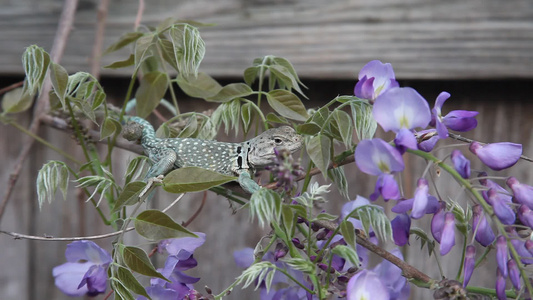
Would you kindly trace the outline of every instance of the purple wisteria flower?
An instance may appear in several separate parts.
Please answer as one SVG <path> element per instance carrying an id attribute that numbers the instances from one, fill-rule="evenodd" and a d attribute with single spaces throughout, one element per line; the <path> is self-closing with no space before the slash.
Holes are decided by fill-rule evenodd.
<path id="1" fill-rule="evenodd" d="M 508 259 L 507 266 L 510 278 L 512 283 L 516 290 L 520 290 L 521 286 L 520 277 L 520 272 L 517 265 L 516 261 L 512 259 Z"/>
<path id="2" fill-rule="evenodd" d="M 347 294 L 346 296 L 347 300 L 364 300 L 368 299 L 379 300 L 389 300 L 390 296 L 388 290 L 382 281 L 377 274 L 372 271 L 368 270 L 362 270 L 362 271 L 353 276 L 349 281 L 347 287 Z"/>
<path id="3" fill-rule="evenodd" d="M 523 204 L 518 208 L 518 216 L 523 225 L 527 226 L 533 229 L 533 211 L 529 209 L 529 207 Z"/>
<path id="4" fill-rule="evenodd" d="M 426 129 L 418 132 L 416 134 L 418 142 L 418 149 L 423 151 L 428 152 L 432 151 L 434 147 L 440 138 L 439 137 L 436 129 Z"/>
<path id="5" fill-rule="evenodd" d="M 446 212 L 445 217 L 442 233 L 440 245 L 440 254 L 444 256 L 445 255 L 452 249 L 455 244 L 455 218 L 454 214 L 450 212 Z"/>
<path id="6" fill-rule="evenodd" d="M 54 267 L 52 272 L 55 279 L 55 285 L 65 294 L 71 296 L 84 296 L 82 295 L 94 296 L 100 293 L 104 293 L 106 289 L 107 275 L 107 268 L 112 260 L 111 255 L 92 241 L 84 241 L 76 241 L 68 244 L 65 253 L 67 263 Z"/>
<path id="7" fill-rule="evenodd" d="M 495 239 L 495 235 L 486 218 L 482 207 L 478 204 L 473 206 L 472 232 L 475 232 L 475 240 L 483 246 L 486 247 L 491 244 Z"/>
<path id="8" fill-rule="evenodd" d="M 518 203 L 526 205 L 531 209 L 533 209 L 533 186 L 521 183 L 514 177 L 509 177 L 506 182 L 513 192 L 515 198 Z"/>
<path id="9" fill-rule="evenodd" d="M 434 107 L 432 111 L 432 116 L 431 125 L 436 127 L 438 134 L 441 139 L 444 139 L 448 137 L 448 129 L 462 132 L 467 131 L 474 129 L 477 125 L 477 121 L 474 117 L 479 113 L 475 111 L 457 110 L 452 111 L 443 117 L 441 110 L 444 103 L 450 96 L 450 94 L 446 92 L 441 92 L 437 97 Z"/>
<path id="10" fill-rule="evenodd" d="M 411 220 L 407 214 L 403 213 L 404 214 L 399 214 L 391 221 L 391 225 L 393 232 L 393 238 L 396 245 L 401 246 L 408 244 L 411 224 Z"/>
<path id="11" fill-rule="evenodd" d="M 417 219 L 421 218 L 426 212 L 426 208 L 428 204 L 429 193 L 429 189 L 427 180 L 423 178 L 418 179 L 417 188 L 416 188 L 413 202 L 413 206 L 411 214 L 411 218 Z"/>
<path id="12" fill-rule="evenodd" d="M 460 152 L 462 151 L 455 149 L 457 150 L 453 150 L 451 155 L 451 159 L 454 165 L 455 170 L 464 178 L 466 179 L 470 177 L 471 173 L 470 168 L 470 161 L 464 157 L 464 155 Z"/>
<path id="13" fill-rule="evenodd" d="M 401 213 L 405 213 L 413 209 L 414 199 L 415 201 L 414 197 L 409 199 L 402 200 L 398 200 L 397 204 L 393 207 L 392 206 L 391 211 L 399 214 Z M 440 207 L 439 200 L 438 202 L 437 198 L 431 195 L 428 195 L 427 204 L 424 213 L 427 214 L 435 214 L 438 210 Z"/>
<path id="14" fill-rule="evenodd" d="M 394 173 L 403 171 L 404 165 L 401 154 L 394 147 L 380 139 L 364 140 L 360 142 L 355 151 L 355 158 L 358 168 L 363 172 L 371 175 L 378 176 L 378 180 L 376 184 L 375 191 L 370 197 L 372 201 L 376 200 L 381 194 L 385 200 L 401 198 L 398 186 L 393 176 Z"/>
<path id="15" fill-rule="evenodd" d="M 505 291 L 506 282 L 505 277 L 507 276 L 503 276 L 500 270 L 501 269 L 497 269 L 497 273 L 495 285 L 496 293 L 499 300 L 505 300 L 507 299 Z"/>
<path id="16" fill-rule="evenodd" d="M 384 260 L 376 266 L 373 270 L 378 276 L 386 287 L 389 293 L 390 299 L 399 300 L 408 300 L 410 293 L 410 286 L 406 278 L 402 276 L 402 270 L 388 260 Z M 401 252 L 397 247 L 389 252 L 402 260 L 404 260 L 403 256 Z"/>
<path id="17" fill-rule="evenodd" d="M 494 208 L 494 212 L 498 218 L 503 224 L 510 225 L 514 224 L 516 217 L 515 213 L 509 205 L 508 198 L 504 196 L 499 192 L 495 189 L 490 188 L 486 193 L 482 193 L 486 201 Z"/>
<path id="18" fill-rule="evenodd" d="M 371 100 L 375 100 L 380 94 L 386 91 L 390 88 L 399 86 L 398 82 L 395 79 L 395 75 L 392 67 L 390 63 L 383 64 L 380 60 L 373 60 L 366 64 L 360 71 L 358 77 L 359 80 L 355 86 L 354 91 L 354 95 L 360 98 Z"/>
<path id="19" fill-rule="evenodd" d="M 436 241 L 440 243 L 441 242 L 442 232 L 444 228 L 446 210 L 445 212 L 446 207 L 446 203 L 440 200 L 439 204 L 440 206 L 437 211 L 434 215 L 431 222 L 431 231 L 433 236 Z"/>
<path id="20" fill-rule="evenodd" d="M 502 170 L 508 168 L 512 166 L 519 160 L 522 153 L 522 145 L 513 143 L 506 142 L 498 143 L 487 144 L 483 145 L 478 142 L 472 142 L 469 148 L 471 152 L 475 154 L 482 162 L 490 168 L 497 171 Z"/>
<path id="21" fill-rule="evenodd" d="M 403 88 L 396 87 L 388 90 L 380 95 L 376 100 L 373 107 L 373 116 L 377 123 L 386 131 L 392 131 L 396 133 L 395 143 L 402 151 L 406 148 L 413 149 L 418 149 L 416 137 L 412 131 L 416 128 L 426 128 L 431 119 L 431 115 L 427 101 L 415 90 L 407 87 Z"/>
<path id="22" fill-rule="evenodd" d="M 197 293 L 192 285 L 201 279 L 184 274 L 184 271 L 191 269 L 197 266 L 197 262 L 193 255 L 194 250 L 205 242 L 206 234 L 199 232 L 194 233 L 199 237 L 186 237 L 173 239 L 169 239 L 161 241 L 158 246 L 158 251 L 161 253 L 165 252 L 169 254 L 165 262 L 164 268 L 157 269 L 161 274 L 172 282 L 168 282 L 159 278 L 153 278 L 150 280 L 151 286 L 146 288 L 148 295 L 153 299 L 164 300 L 179 299 L 183 299 L 188 296 L 192 296 Z M 145 300 L 145 297 L 139 296 L 136 300 Z"/>
<path id="23" fill-rule="evenodd" d="M 508 253 L 507 242 L 504 236 L 501 235 L 497 237 L 496 242 L 496 257 L 498 268 L 498 269 L 503 277 L 507 277 L 508 275 L 507 263 L 508 257 Z"/>
<path id="24" fill-rule="evenodd" d="M 467 245 L 466 250 L 464 264 L 464 276 L 463 287 L 466 287 L 473 273 L 475 266 L 475 257 L 476 251 L 475 246 L 471 245 Z"/>

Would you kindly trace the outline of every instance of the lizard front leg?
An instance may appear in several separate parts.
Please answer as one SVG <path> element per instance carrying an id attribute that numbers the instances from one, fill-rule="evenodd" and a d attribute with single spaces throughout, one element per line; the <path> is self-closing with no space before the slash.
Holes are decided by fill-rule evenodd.
<path id="1" fill-rule="evenodd" d="M 156 177 L 160 175 L 165 175 L 169 172 L 174 169 L 174 165 L 177 159 L 177 155 L 175 151 L 171 149 L 162 149 L 158 151 L 157 155 L 151 156 L 150 155 L 150 159 L 155 162 L 150 168 L 145 176 L 145 180 L 151 178 Z"/>
<path id="2" fill-rule="evenodd" d="M 246 170 L 242 170 L 239 174 L 238 181 L 241 187 L 247 192 L 251 194 L 253 194 L 253 193 L 261 188 L 251 177 L 250 173 Z"/>

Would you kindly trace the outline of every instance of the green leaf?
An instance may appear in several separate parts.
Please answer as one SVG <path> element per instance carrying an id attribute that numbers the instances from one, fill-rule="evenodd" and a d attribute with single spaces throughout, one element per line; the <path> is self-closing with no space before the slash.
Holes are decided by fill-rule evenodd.
<path id="1" fill-rule="evenodd" d="M 340 166 L 340 167 L 333 168 L 328 170 L 327 174 L 329 179 L 333 181 L 337 187 L 339 191 L 344 198 L 348 200 L 350 199 L 349 195 L 347 179 L 344 170 L 344 166 Z"/>
<path id="2" fill-rule="evenodd" d="M 100 141 L 108 137 L 110 137 L 121 132 L 122 128 L 121 124 L 116 119 L 109 117 L 107 117 L 104 121 L 101 127 L 100 137 Z"/>
<path id="3" fill-rule="evenodd" d="M 245 270 L 243 272 L 240 276 L 238 276 L 235 283 L 236 285 L 240 284 L 244 282 L 242 289 L 244 289 L 249 286 L 253 283 L 256 283 L 256 290 L 266 277 L 275 275 L 275 265 L 267 261 L 262 261 L 253 264 Z M 265 281 L 266 285 L 268 291 L 272 282 L 271 278 Z"/>
<path id="4" fill-rule="evenodd" d="M 254 116 L 254 110 L 252 109 L 252 105 L 256 106 L 255 105 L 255 103 L 247 102 L 242 105 L 241 110 L 241 116 L 244 132 L 245 134 L 248 133 L 249 127 L 250 129 L 250 124 Z"/>
<path id="5" fill-rule="evenodd" d="M 355 215 L 362 223 L 364 229 L 367 235 L 370 231 L 371 227 L 380 241 L 385 241 L 388 239 L 392 239 L 392 229 L 390 221 L 384 212 L 382 207 L 375 205 L 364 205 L 355 209 Z"/>
<path id="6" fill-rule="evenodd" d="M 272 90 L 267 95 L 267 100 L 270 106 L 279 114 L 287 118 L 299 121 L 305 121 L 309 117 L 306 110 L 304 105 L 296 95 L 286 90 Z"/>
<path id="7" fill-rule="evenodd" d="M 269 224 L 273 222 L 278 223 L 280 219 L 281 215 L 281 206 L 282 201 L 281 197 L 278 193 L 274 191 L 269 189 L 262 188 L 252 194 L 249 202 L 250 208 L 250 214 L 252 221 L 256 215 L 261 227 L 264 227 L 265 224 Z"/>
<path id="8" fill-rule="evenodd" d="M 137 156 L 132 160 L 130 161 L 126 170 L 124 178 L 126 183 L 130 183 L 133 179 L 138 178 L 140 178 L 144 171 L 148 169 L 149 165 L 149 161 L 148 157 L 144 156 Z"/>
<path id="9" fill-rule="evenodd" d="M 243 76 L 243 78 L 246 84 L 247 84 L 250 86 L 254 83 L 257 78 L 260 67 L 254 66 L 253 66 L 246 69 L 245 70 Z"/>
<path id="10" fill-rule="evenodd" d="M 60 65 L 52 62 L 50 66 L 50 77 L 53 88 L 55 93 L 62 104 L 65 108 L 65 98 L 67 93 L 67 89 L 69 84 L 69 76 L 66 70 Z"/>
<path id="11" fill-rule="evenodd" d="M 338 219 L 338 216 L 337 216 L 322 212 L 323 213 L 319 213 L 316 217 L 315 220 L 317 220 L 334 221 Z"/>
<path id="12" fill-rule="evenodd" d="M 340 231 L 347 245 L 353 249 L 356 250 L 356 242 L 355 229 L 353 225 L 350 221 L 346 220 L 343 220 L 340 224 Z"/>
<path id="13" fill-rule="evenodd" d="M 163 36 L 160 36 L 158 40 L 158 44 L 157 44 L 160 50 L 164 60 L 170 65 L 177 71 L 179 72 L 178 66 L 177 64 L 176 57 L 174 54 L 174 47 L 171 41 L 170 41 Z M 194 75 L 190 75 L 193 76 L 194 78 Z"/>
<path id="14" fill-rule="evenodd" d="M 135 63 L 135 57 L 133 54 L 129 54 L 131 55 L 125 60 L 120 61 L 116 61 L 106 66 L 104 66 L 104 68 L 113 69 L 125 68 L 126 67 L 133 66 Z"/>
<path id="15" fill-rule="evenodd" d="M 66 200 L 66 196 L 69 179 L 69 173 L 67 165 L 63 162 L 59 161 L 50 161 L 44 165 L 38 173 L 37 178 L 37 190 L 39 207 L 41 210 L 43 202 L 47 199 L 50 204 L 54 198 L 58 187 L 62 193 L 64 201 Z"/>
<path id="16" fill-rule="evenodd" d="M 314 135 L 320 132 L 321 128 L 316 123 L 310 122 L 308 123 L 306 123 L 298 125 L 296 127 L 297 132 L 301 134 L 310 135 Z"/>
<path id="17" fill-rule="evenodd" d="M 139 117 L 145 118 L 158 106 L 160 101 L 166 93 L 168 86 L 167 74 L 158 71 L 154 71 L 144 75 L 141 80 L 140 85 L 134 97 L 137 99 L 137 105 L 136 109 Z"/>
<path id="18" fill-rule="evenodd" d="M 144 36 L 138 38 L 135 43 L 134 55 L 135 57 L 135 69 L 137 70 L 146 59 L 152 55 L 151 53 L 151 49 L 154 44 L 154 36 L 152 35 L 142 35 Z"/>
<path id="19" fill-rule="evenodd" d="M 296 270 L 300 271 L 307 274 L 314 274 L 316 270 L 316 268 L 314 264 L 310 261 L 302 258 L 293 258 L 287 257 L 281 260 L 286 263 L 291 267 Z"/>
<path id="20" fill-rule="evenodd" d="M 359 100 L 357 101 L 351 101 L 350 104 L 353 119 L 356 132 L 359 140 L 370 139 L 374 136 L 377 126 L 377 122 L 374 120 L 372 112 L 372 106 L 364 101 Z"/>
<path id="21" fill-rule="evenodd" d="M 22 59 L 24 69 L 26 76 L 26 81 L 28 92 L 32 96 L 41 90 L 44 79 L 50 63 L 50 57 L 48 53 L 42 48 L 35 45 L 26 48 L 23 54 Z"/>
<path id="22" fill-rule="evenodd" d="M 269 67 L 270 73 L 271 71 L 271 76 L 275 76 L 275 77 L 278 81 L 282 83 L 281 85 L 287 87 L 288 90 L 293 89 L 305 97 L 303 93 L 300 88 L 297 80 L 286 67 L 279 65 L 272 65 Z"/>
<path id="23" fill-rule="evenodd" d="M 181 193 L 202 191 L 237 179 L 237 177 L 225 175 L 212 171 L 196 167 L 186 167 L 177 169 L 169 173 L 163 180 L 163 187 L 165 191 L 172 193 Z"/>
<path id="24" fill-rule="evenodd" d="M 332 253 L 337 255 L 345 259 L 350 262 L 355 266 L 359 266 L 360 265 L 360 261 L 356 251 L 350 247 L 343 245 L 338 245 L 333 248 Z"/>
<path id="25" fill-rule="evenodd" d="M 341 110 L 334 110 L 332 113 L 333 118 L 335 121 L 337 129 L 341 136 L 343 142 L 348 149 L 352 146 L 352 139 L 353 129 L 352 120 L 348 113 Z"/>
<path id="26" fill-rule="evenodd" d="M 177 78 L 177 82 L 180 88 L 188 95 L 192 97 L 200 98 L 204 99 L 216 95 L 223 87 L 215 80 L 211 77 L 205 73 L 199 72 L 196 77 L 192 76 L 184 77 L 181 73 Z"/>
<path id="27" fill-rule="evenodd" d="M 318 126 L 323 127 L 327 126 L 326 121 L 327 121 L 330 114 L 330 112 L 327 107 L 322 107 L 313 114 L 310 121 L 316 123 Z"/>
<path id="28" fill-rule="evenodd" d="M 135 181 L 127 184 L 126 185 L 123 190 L 119 195 L 111 212 L 114 213 L 120 210 L 124 206 L 132 205 L 139 202 L 139 196 L 143 189 L 145 188 L 146 184 L 145 182 Z"/>
<path id="29" fill-rule="evenodd" d="M 284 229 L 287 235 L 288 236 L 292 236 L 292 232 L 293 232 L 295 218 L 294 213 L 289 205 L 282 205 L 282 209 L 281 211 Z"/>
<path id="30" fill-rule="evenodd" d="M 288 120 L 285 118 L 281 116 L 279 116 L 273 113 L 268 113 L 266 117 L 266 120 L 271 123 L 285 124 L 289 124 Z"/>
<path id="31" fill-rule="evenodd" d="M 115 298 L 118 300 L 120 299 L 125 300 L 135 300 L 135 298 L 129 291 L 121 282 L 114 278 L 112 278 L 110 284 L 111 282 L 111 287 L 115 294 Z"/>
<path id="32" fill-rule="evenodd" d="M 118 266 L 116 275 L 124 287 L 130 290 L 139 295 L 141 295 L 149 299 L 151 299 L 149 295 L 147 293 L 145 289 L 139 282 L 132 273 L 131 271 L 121 266 Z"/>
<path id="33" fill-rule="evenodd" d="M 197 28 L 188 24 L 176 24 L 169 29 L 169 33 L 174 49 L 174 53 L 180 73 L 187 77 L 191 75 L 195 76 L 197 75 L 199 66 L 205 54 L 205 44 L 201 37 Z"/>
<path id="34" fill-rule="evenodd" d="M 428 254 L 430 257 L 435 247 L 435 241 L 428 236 L 425 231 L 419 228 L 415 227 L 411 227 L 410 231 L 410 235 L 414 235 L 421 240 L 421 248 L 422 250 L 427 242 Z"/>
<path id="35" fill-rule="evenodd" d="M 294 68 L 292 64 L 286 59 L 282 57 L 274 57 L 273 60 L 276 64 L 284 67 L 287 69 L 294 79 L 296 79 L 296 82 L 306 88 L 305 84 L 304 86 L 303 84 L 298 77 L 297 73 Z"/>
<path id="36" fill-rule="evenodd" d="M 2 107 L 3 113 L 18 113 L 23 112 L 30 108 L 33 103 L 34 96 L 30 95 L 26 88 L 17 88 L 12 90 L 5 93 L 2 100 Z"/>
<path id="37" fill-rule="evenodd" d="M 253 90 L 247 85 L 243 83 L 233 83 L 225 86 L 216 94 L 210 97 L 206 98 L 207 101 L 212 102 L 218 102 L 220 103 L 224 102 L 228 102 L 236 98 L 244 97 L 252 94 Z"/>
<path id="38" fill-rule="evenodd" d="M 103 54 L 105 55 L 123 48 L 124 47 L 136 41 L 145 34 L 141 32 L 128 32 L 119 38 L 119 40 L 111 45 L 105 50 Z"/>
<path id="39" fill-rule="evenodd" d="M 151 241 L 159 241 L 172 238 L 193 237 L 199 237 L 171 219 L 169 216 L 162 212 L 157 210 L 145 210 L 136 217 L 134 222 L 136 230 L 140 235 Z"/>
<path id="40" fill-rule="evenodd" d="M 197 132 L 198 128 L 198 119 L 196 114 L 192 113 L 190 117 L 187 120 L 187 122 L 184 128 L 179 132 L 178 137 L 181 138 L 194 137 L 194 134 Z"/>
<path id="41" fill-rule="evenodd" d="M 122 254 L 124 262 L 131 270 L 140 274 L 147 276 L 160 278 L 166 281 L 171 282 L 155 269 L 145 251 L 137 247 L 127 246 L 122 249 Z"/>
<path id="42" fill-rule="evenodd" d="M 309 156 L 313 162 L 319 169 L 322 173 L 325 178 L 327 175 L 327 170 L 330 162 L 331 156 L 330 152 L 331 150 L 331 140 L 326 136 L 322 134 L 317 135 L 312 137 L 306 141 L 307 143 L 306 148 Z"/>

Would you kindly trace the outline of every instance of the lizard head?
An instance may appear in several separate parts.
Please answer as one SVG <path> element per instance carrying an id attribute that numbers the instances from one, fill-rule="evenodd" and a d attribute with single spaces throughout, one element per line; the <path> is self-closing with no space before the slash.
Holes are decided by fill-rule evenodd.
<path id="1" fill-rule="evenodd" d="M 302 147 L 303 137 L 297 133 L 292 127 L 286 126 L 282 126 L 282 127 L 270 129 L 257 136 L 249 141 L 250 150 L 248 156 L 248 161 L 255 167 L 259 167 L 266 166 L 274 162 L 275 156 L 274 148 L 279 149 L 285 148 L 289 150 L 292 154 Z"/>

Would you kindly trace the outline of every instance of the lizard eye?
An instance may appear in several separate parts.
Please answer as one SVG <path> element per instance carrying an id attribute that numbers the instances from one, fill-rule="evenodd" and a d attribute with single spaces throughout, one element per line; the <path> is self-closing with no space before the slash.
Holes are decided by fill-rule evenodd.
<path id="1" fill-rule="evenodd" d="M 281 144 L 282 142 L 283 141 L 279 138 L 275 138 L 274 141 L 276 144 Z"/>

